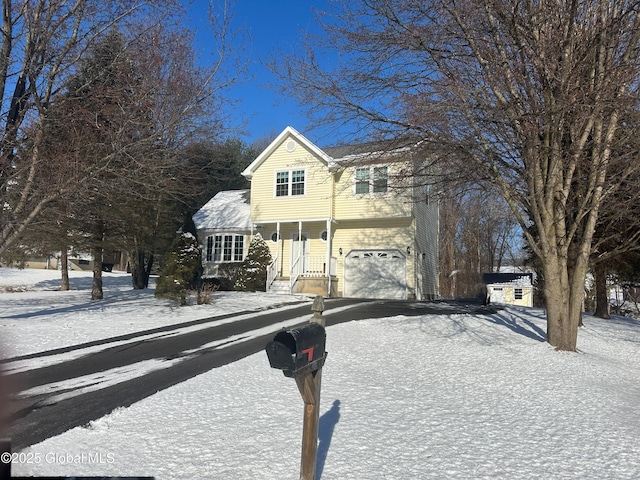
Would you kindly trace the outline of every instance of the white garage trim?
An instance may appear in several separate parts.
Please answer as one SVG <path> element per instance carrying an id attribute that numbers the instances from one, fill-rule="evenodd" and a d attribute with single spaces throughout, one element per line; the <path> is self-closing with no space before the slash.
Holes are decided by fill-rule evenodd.
<path id="1" fill-rule="evenodd" d="M 344 271 L 344 289 L 343 296 L 353 298 L 407 299 L 406 257 L 399 249 L 364 249 L 360 250 L 352 250 L 345 256 Z"/>

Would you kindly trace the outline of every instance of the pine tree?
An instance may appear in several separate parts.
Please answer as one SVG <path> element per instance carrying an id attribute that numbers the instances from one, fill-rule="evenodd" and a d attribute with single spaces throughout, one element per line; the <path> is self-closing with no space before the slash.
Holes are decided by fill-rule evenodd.
<path id="1" fill-rule="evenodd" d="M 187 295 L 188 291 L 196 288 L 200 274 L 200 253 L 196 238 L 190 233 L 182 233 L 175 242 L 171 252 L 167 256 L 166 262 L 156 283 L 155 296 L 163 298 L 177 299 L 181 305 L 186 305 Z"/>
<path id="2" fill-rule="evenodd" d="M 252 240 L 249 247 L 247 255 L 243 262 L 242 268 L 235 284 L 235 289 L 241 291 L 266 291 L 266 274 L 267 268 L 272 259 L 269 248 L 267 244 L 258 232 Z"/>

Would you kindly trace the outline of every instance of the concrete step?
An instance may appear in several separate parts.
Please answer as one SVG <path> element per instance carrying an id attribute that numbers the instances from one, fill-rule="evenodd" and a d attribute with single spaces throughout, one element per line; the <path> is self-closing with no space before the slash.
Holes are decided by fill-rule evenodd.
<path id="1" fill-rule="evenodd" d="M 289 280 L 275 280 L 269 289 L 270 294 L 271 293 L 282 294 L 289 294 L 291 293 Z"/>

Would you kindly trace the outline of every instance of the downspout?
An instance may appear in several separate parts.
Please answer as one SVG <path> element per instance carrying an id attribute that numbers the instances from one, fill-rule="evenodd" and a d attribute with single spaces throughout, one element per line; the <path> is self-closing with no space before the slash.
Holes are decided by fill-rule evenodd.
<path id="1" fill-rule="evenodd" d="M 328 276 L 327 297 L 331 298 L 331 285 L 332 281 L 331 274 L 331 261 L 333 245 L 331 226 L 334 215 L 335 180 L 335 173 L 331 173 L 329 204 L 329 213 L 327 221 L 327 268 Z M 336 278 L 337 276 L 337 263 L 336 265 Z"/>

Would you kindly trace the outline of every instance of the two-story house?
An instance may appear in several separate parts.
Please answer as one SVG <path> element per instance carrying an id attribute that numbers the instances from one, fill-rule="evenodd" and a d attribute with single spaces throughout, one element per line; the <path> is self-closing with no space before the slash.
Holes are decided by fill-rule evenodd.
<path id="1" fill-rule="evenodd" d="M 237 234 L 247 236 L 242 242 L 245 253 L 251 235 L 259 232 L 269 245 L 273 259 L 266 278 L 267 288 L 292 293 L 305 293 L 362 298 L 407 299 L 434 299 L 438 294 L 438 205 L 424 185 L 412 186 L 410 173 L 415 158 L 410 149 L 400 149 L 382 154 L 352 147 L 321 149 L 291 127 L 287 127 L 244 171 L 243 175 L 251 182 L 248 218 L 238 222 Z M 205 207 L 211 220 L 218 215 L 225 231 L 216 231 L 198 220 L 200 211 L 194 218 L 205 255 L 205 274 L 212 272 L 216 262 L 225 262 L 225 250 L 232 251 L 236 241 L 229 223 L 222 220 L 226 214 L 223 204 L 216 208 L 215 198 Z M 236 261 L 241 257 L 231 255 Z"/>

